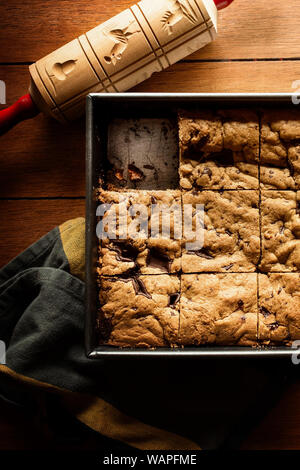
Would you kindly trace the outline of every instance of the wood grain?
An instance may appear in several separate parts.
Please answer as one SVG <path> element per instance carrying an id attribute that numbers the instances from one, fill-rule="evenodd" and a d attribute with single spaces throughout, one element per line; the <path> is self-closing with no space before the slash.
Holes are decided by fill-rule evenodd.
<path id="1" fill-rule="evenodd" d="M 242 450 L 276 450 L 280 449 L 289 450 L 300 450 L 299 406 L 300 398 L 300 380 L 290 386 L 273 409 L 269 410 L 266 416 L 263 420 L 257 427 L 248 437 L 242 445 Z"/>
<path id="2" fill-rule="evenodd" d="M 85 200 L 69 200 L 63 199 L 61 200 L 0 200 L 0 207 L 1 220 L 0 225 L 0 237 L 2 248 L 0 251 L 0 267 L 6 264 L 14 257 L 49 231 L 58 225 L 70 219 L 84 216 L 85 212 Z"/>
<path id="3" fill-rule="evenodd" d="M 300 61 L 295 61 L 261 62 L 252 61 L 248 62 L 220 62 L 212 63 L 208 62 L 184 63 L 179 63 L 175 65 L 163 72 L 154 74 L 150 79 L 136 87 L 133 91 L 141 91 L 180 92 L 199 92 L 210 93 L 221 92 L 226 93 L 251 92 L 255 93 L 280 92 L 293 92 L 292 86 L 292 82 L 300 78 Z"/>
<path id="4" fill-rule="evenodd" d="M 41 446 L 42 439 L 40 434 L 32 422 L 32 418 L 23 410 L 5 402 L 0 401 L 0 413 L 1 417 L 0 422 L 0 433 L 1 437 L 0 444 L 0 450 L 29 450 Z"/>
<path id="5" fill-rule="evenodd" d="M 85 172 L 85 123 L 84 118 L 71 125 L 61 125 L 53 119 L 40 114 L 33 120 L 23 122 L 0 138 L 0 197 L 41 196 L 83 196 L 85 192 L 84 188 Z M 1 66 L 0 73 L 7 85 L 7 103 L 12 103 L 25 92 L 28 84 L 28 66 Z"/>
<path id="6" fill-rule="evenodd" d="M 134 91 L 151 92 L 292 92 L 292 81 L 300 79 L 300 60 L 276 60 L 281 59 L 300 59 L 299 41 L 300 19 L 299 0 L 263 2 L 259 0 L 235 0 L 234 4 L 219 14 L 219 34 L 216 41 L 165 72 L 154 75 L 151 79 L 136 87 Z M 0 139 L 0 259 L 1 266 L 57 225 L 68 219 L 84 215 L 84 199 L 47 199 L 11 200 L 6 198 L 41 198 L 76 197 L 85 195 L 84 170 L 85 123 L 83 119 L 68 126 L 63 126 L 41 115 L 34 119 L 21 124 Z M 38 59 L 118 13 L 132 4 L 134 0 L 58 0 L 54 2 L 38 0 L 10 0 L 0 2 L 0 79 L 5 81 L 7 88 L 7 103 L 11 103 L 27 90 L 29 79 L 28 66 L 15 65 L 17 62 L 28 63 Z M 243 449 L 300 449 L 300 385 L 299 380 L 286 391 L 280 401 L 244 442 Z M 49 445 L 47 441 L 39 440 L 35 428 L 29 425 L 31 419 L 20 411 L 14 412 L 9 405 L 3 405 L 0 401 L 0 448 L 12 449 L 37 448 Z"/>
<path id="7" fill-rule="evenodd" d="M 99 0 L 76 0 L 56 0 L 55 3 L 38 0 L 12 0 L 0 3 L 0 16 L 1 20 L 0 39 L 1 62 L 15 62 L 34 61 L 40 58 L 132 5 L 135 1 L 121 0 L 107 1 Z M 264 58 L 300 57 L 299 42 L 295 32 L 300 30 L 300 13 L 298 0 L 263 2 L 259 0 L 236 0 L 233 4 L 219 14 L 219 31 L 218 40 L 190 57 L 194 59 Z M 6 47 L 2 48 L 4 42 Z"/>

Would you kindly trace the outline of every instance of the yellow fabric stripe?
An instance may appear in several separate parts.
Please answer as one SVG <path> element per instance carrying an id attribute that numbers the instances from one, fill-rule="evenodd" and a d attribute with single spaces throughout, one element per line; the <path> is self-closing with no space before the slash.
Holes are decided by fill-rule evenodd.
<path id="1" fill-rule="evenodd" d="M 142 450 L 201 450 L 197 444 L 185 438 L 173 433 L 145 424 L 124 414 L 111 405 L 96 396 L 90 403 L 87 408 L 81 398 L 77 396 L 68 397 L 66 406 L 78 419 L 94 430 L 106 436 L 123 442 L 129 445 Z"/>
<path id="2" fill-rule="evenodd" d="M 44 391 L 56 393 L 61 395 L 64 406 L 84 424 L 103 435 L 112 439 L 118 440 L 136 448 L 143 450 L 202 450 L 197 444 L 190 440 L 173 433 L 146 424 L 134 418 L 128 416 L 100 398 L 85 394 L 81 394 L 62 389 L 40 381 L 26 377 L 13 371 L 6 366 L 0 364 L 0 374 L 6 375 L 20 383 L 37 388 Z"/>
<path id="3" fill-rule="evenodd" d="M 40 389 L 41 391 L 50 392 L 54 392 L 59 394 L 72 393 L 67 390 L 65 390 L 47 383 L 36 380 L 17 373 L 11 369 L 4 365 L 0 365 L 0 374 L 4 375 L 9 377 L 15 381 L 22 384 L 23 385 L 31 387 Z"/>
<path id="4" fill-rule="evenodd" d="M 84 281 L 85 277 L 85 218 L 77 218 L 68 221 L 63 224 L 59 226 L 60 234 L 61 239 L 64 251 L 69 263 L 70 269 L 71 274 L 75 276 Z"/>

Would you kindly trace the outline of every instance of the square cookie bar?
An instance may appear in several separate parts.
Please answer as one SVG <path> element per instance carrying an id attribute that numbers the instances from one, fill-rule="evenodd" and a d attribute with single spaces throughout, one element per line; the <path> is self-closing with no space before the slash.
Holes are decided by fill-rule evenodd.
<path id="1" fill-rule="evenodd" d="M 257 305 L 257 274 L 210 274 L 182 275 L 181 284 L 180 315 L 179 343 L 186 346 L 191 345 L 204 345 L 208 344 L 227 345 L 254 346 L 257 341 L 257 320 L 258 316 Z"/>
<path id="2" fill-rule="evenodd" d="M 100 305 L 98 320 L 98 327 L 101 344 L 105 344 L 120 347 L 156 347 L 171 346 L 178 342 L 180 283 L 180 278 L 175 275 L 160 275 L 146 276 L 142 275 L 125 278 L 101 278 L 99 291 Z"/>
<path id="3" fill-rule="evenodd" d="M 261 194 L 261 227 L 262 249 L 262 255 L 260 267 L 261 272 L 300 272 L 300 213 L 299 209 L 300 205 L 300 192 L 290 191 L 269 191 L 263 190 Z"/>
<path id="4" fill-rule="evenodd" d="M 191 113 L 183 111 L 179 113 L 180 181 L 181 188 L 185 190 L 200 189 L 258 189 L 259 183 L 258 163 L 259 159 L 259 119 L 256 113 L 246 110 L 227 110 L 216 112 L 207 111 Z"/>
<path id="5" fill-rule="evenodd" d="M 261 187 L 264 189 L 300 189 L 300 112 L 295 110 L 291 111 L 281 110 L 276 111 L 265 111 L 262 116 L 261 139 L 260 176 Z"/>
<path id="6" fill-rule="evenodd" d="M 189 234 L 184 231 L 184 238 L 182 246 L 182 273 L 221 272 L 254 272 L 259 261 L 260 251 L 259 206 L 259 191 L 226 191 L 222 192 L 212 191 L 203 191 L 196 193 L 190 192 L 182 194 L 183 208 L 185 213 L 191 205 L 193 209 L 193 233 Z M 193 248 L 190 242 L 194 242 L 197 231 L 196 222 L 197 213 L 196 209 L 198 204 L 203 205 L 204 209 L 203 248 Z"/>
<path id="7" fill-rule="evenodd" d="M 181 191 L 134 191 L 126 192 L 100 191 L 99 204 L 110 204 L 98 225 L 99 247 L 99 263 L 98 274 L 110 276 L 133 273 L 155 274 L 179 272 L 181 268 L 181 233 L 175 231 L 181 228 Z M 167 220 L 171 223 L 163 225 L 170 231 L 166 236 L 162 236 L 162 223 Z M 114 233 L 106 234 L 109 221 L 110 226 L 115 227 Z M 163 210 L 165 218 L 160 215 Z M 100 233 L 105 232 L 103 237 Z M 157 228 L 156 233 L 153 228 Z M 100 226 L 102 223 L 102 231 Z M 175 238 L 178 234 L 179 238 Z"/>
<path id="8" fill-rule="evenodd" d="M 261 344 L 270 345 L 282 344 L 289 345 L 295 340 L 300 340 L 300 274 L 296 273 L 280 274 L 282 273 L 274 273 L 270 274 L 259 274 L 259 321 L 258 338 Z"/>

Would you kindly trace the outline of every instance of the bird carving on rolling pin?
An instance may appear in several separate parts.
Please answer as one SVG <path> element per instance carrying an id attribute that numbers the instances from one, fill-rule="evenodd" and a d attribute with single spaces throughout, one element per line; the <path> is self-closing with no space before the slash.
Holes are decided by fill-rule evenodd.
<path id="1" fill-rule="evenodd" d="M 177 40 L 172 43 L 172 51 L 174 62 L 186 56 L 190 52 L 203 46 L 213 40 L 217 33 L 216 29 L 217 15 L 212 3 L 214 2 L 217 10 L 223 10 L 235 0 L 143 0 L 142 4 L 146 6 L 153 17 L 149 23 L 149 34 L 139 29 L 138 22 L 129 20 L 129 12 L 126 13 L 128 19 L 123 29 L 117 26 L 120 19 L 119 15 L 91 30 L 93 44 L 89 43 L 88 37 L 80 37 L 29 66 L 31 78 L 28 93 L 23 96 L 6 109 L 0 109 L 0 136 L 21 121 L 35 117 L 42 111 L 62 122 L 75 119 L 84 107 L 85 97 L 89 90 L 102 87 L 102 81 L 93 68 L 91 57 L 100 62 L 101 67 L 106 63 L 115 66 L 121 59 L 128 46 L 130 38 L 140 32 L 140 38 L 145 37 L 146 41 L 137 41 L 136 47 L 142 55 L 143 51 L 147 55 L 151 41 L 148 37 L 156 34 L 150 30 L 158 25 L 162 30 L 158 32 Z M 133 82 L 139 83 L 150 76 L 148 69 L 148 63 L 138 68 L 133 67 L 136 61 L 135 44 L 132 40 L 132 55 L 127 54 L 128 80 L 122 80 L 120 91 L 126 91 Z M 206 38 L 203 42 L 198 40 L 207 29 L 202 27 L 205 17 L 213 19 L 213 23 L 209 28 L 213 33 L 210 37 L 206 34 Z M 184 48 L 184 55 L 181 47 L 189 37 L 192 45 Z M 113 70 L 104 70 L 109 80 Z M 181 28 L 186 22 L 190 23 L 191 28 Z M 99 26 L 101 26 L 101 38 L 98 38 Z M 45 71 L 48 77 L 41 76 L 41 71 Z M 135 5 L 131 8 L 140 10 L 140 6 Z M 113 29 L 107 25 L 116 24 Z M 165 63 L 161 68 L 165 68 L 169 64 Z M 147 22 L 148 13 L 144 19 Z M 190 38 L 190 33 L 196 35 Z M 161 40 L 158 34 L 157 42 Z M 104 54 L 103 49 L 108 47 Z M 133 22 L 136 26 L 134 32 Z M 129 30 L 132 25 L 132 31 Z"/>
<path id="2" fill-rule="evenodd" d="M 161 20 L 162 25 L 163 29 L 167 31 L 170 36 L 173 32 L 173 27 L 180 21 L 185 18 L 194 24 L 197 24 L 198 19 L 197 14 L 192 7 L 188 0 L 168 0 L 169 6 L 170 4 L 170 9 L 166 11 L 164 15 Z"/>
<path id="3" fill-rule="evenodd" d="M 110 52 L 110 56 L 104 56 L 104 59 L 107 64 L 113 63 L 111 64 L 116 65 L 117 61 L 121 59 L 122 55 L 126 49 L 128 45 L 129 39 L 135 34 L 140 32 L 140 30 L 128 31 L 128 30 L 134 21 L 131 21 L 125 28 L 121 29 L 116 29 L 109 31 L 103 30 L 103 34 L 107 37 L 111 39 L 115 43 L 113 47 Z"/>

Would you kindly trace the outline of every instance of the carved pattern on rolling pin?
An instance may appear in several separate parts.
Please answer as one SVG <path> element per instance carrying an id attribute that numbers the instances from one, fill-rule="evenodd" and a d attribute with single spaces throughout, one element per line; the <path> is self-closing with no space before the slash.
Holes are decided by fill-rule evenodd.
<path id="1" fill-rule="evenodd" d="M 172 35 L 174 31 L 173 27 L 184 18 L 191 22 L 193 24 L 197 24 L 198 18 L 197 14 L 192 7 L 188 0 L 168 0 L 169 6 L 169 10 L 167 10 L 161 20 L 162 28 L 167 31 L 168 35 Z"/>
<path id="2" fill-rule="evenodd" d="M 216 11 L 212 10 L 210 15 L 206 7 L 213 0 L 141 0 L 140 2 L 67 44 L 32 65 L 30 70 L 35 84 L 39 92 L 36 100 L 42 102 L 52 115 L 63 121 L 75 118 L 84 108 L 86 94 L 90 92 L 122 92 L 131 88 L 149 77 L 155 72 L 162 70 L 208 43 L 216 36 Z"/>
<path id="3" fill-rule="evenodd" d="M 124 52 L 127 49 L 129 41 L 134 35 L 140 32 L 140 30 L 128 31 L 131 26 L 134 22 L 132 19 L 127 26 L 122 29 L 114 29 L 110 31 L 103 30 L 103 34 L 110 39 L 115 43 L 110 52 L 110 56 L 104 56 L 104 59 L 107 64 L 111 64 L 116 65 L 117 61 L 121 59 Z"/>
<path id="4" fill-rule="evenodd" d="M 57 92 L 57 81 L 58 79 L 58 83 L 65 80 L 71 73 L 74 69 L 76 65 L 77 59 L 75 60 L 71 59 L 64 62 L 63 63 L 57 62 L 50 66 L 49 65 L 50 72 L 48 69 L 48 63 L 46 66 L 45 70 L 53 86 L 55 93 Z"/>

